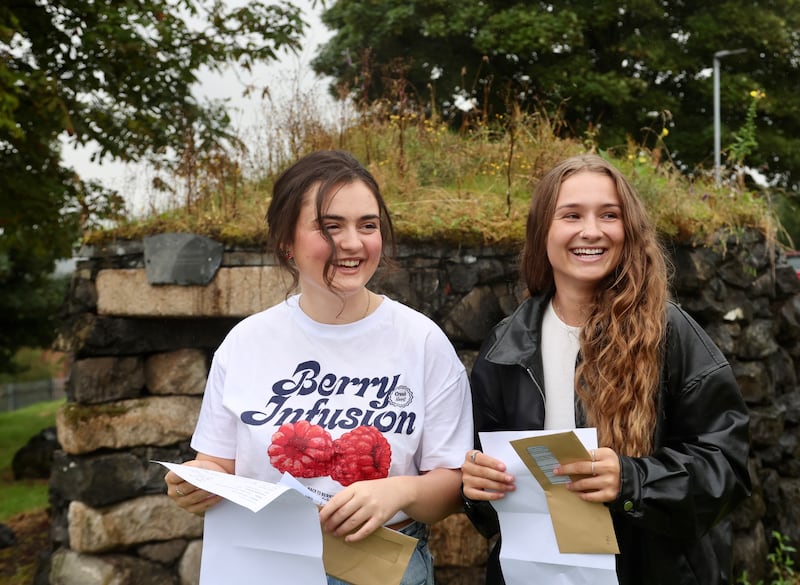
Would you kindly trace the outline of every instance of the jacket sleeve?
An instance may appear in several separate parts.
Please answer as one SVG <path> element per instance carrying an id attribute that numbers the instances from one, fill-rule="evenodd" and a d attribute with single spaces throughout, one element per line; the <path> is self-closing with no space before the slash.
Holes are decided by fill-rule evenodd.
<path id="1" fill-rule="evenodd" d="M 486 353 L 496 340 L 496 330 L 484 342 L 472 368 L 470 377 L 472 396 L 475 443 L 476 448 L 480 448 L 479 432 L 499 430 L 508 430 L 509 421 L 504 421 L 502 399 L 503 378 L 501 370 L 504 366 L 496 365 L 485 358 Z"/>
<path id="2" fill-rule="evenodd" d="M 482 431 L 490 431 L 499 429 L 498 402 L 501 398 L 498 388 L 496 366 L 485 359 L 485 354 L 497 337 L 493 334 L 485 340 L 471 371 L 471 387 L 473 403 L 473 417 L 475 433 L 474 440 L 475 448 L 481 449 L 478 433 Z M 462 496 L 465 513 L 478 531 L 488 539 L 498 533 L 500 529 L 497 514 L 490 502 L 473 500 L 464 496 L 462 487 Z"/>
<path id="3" fill-rule="evenodd" d="M 662 384 L 660 390 L 654 453 L 646 457 L 620 457 L 621 487 L 619 498 L 608 505 L 613 512 L 644 528 L 672 538 L 698 538 L 707 532 L 749 494 L 751 487 L 748 469 L 749 437 L 749 415 L 731 368 L 721 352 L 693 319 L 674 305 L 670 305 L 669 319 Z"/>

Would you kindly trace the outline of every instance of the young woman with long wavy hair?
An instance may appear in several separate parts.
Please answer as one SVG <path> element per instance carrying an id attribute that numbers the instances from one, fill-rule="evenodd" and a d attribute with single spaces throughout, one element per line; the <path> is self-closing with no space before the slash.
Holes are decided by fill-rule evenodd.
<path id="1" fill-rule="evenodd" d="M 621 585 L 695 584 L 718 585 L 732 583 L 732 530 L 727 515 L 751 490 L 747 467 L 749 416 L 729 363 L 696 322 L 669 298 L 668 262 L 644 206 L 626 177 L 599 155 L 579 155 L 560 162 L 540 180 L 532 197 L 520 269 L 529 296 L 512 314 L 497 325 L 483 346 L 471 373 L 475 431 L 560 429 L 596 427 L 599 444 L 590 460 L 561 465 L 559 475 L 586 475 L 568 485 L 583 500 L 604 503 L 611 511 L 620 550 L 617 560 L 617 575 Z M 466 513 L 484 535 L 491 536 L 499 531 L 496 515 L 489 504 L 515 489 L 514 479 L 502 462 L 482 452 L 477 438 L 475 450 L 468 451 L 461 469 Z M 505 583 L 499 566 L 499 540 L 488 565 L 487 584 Z"/>

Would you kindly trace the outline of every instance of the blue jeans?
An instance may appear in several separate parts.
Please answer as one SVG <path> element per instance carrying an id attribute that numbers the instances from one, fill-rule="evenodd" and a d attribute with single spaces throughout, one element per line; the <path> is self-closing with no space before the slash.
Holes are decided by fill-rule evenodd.
<path id="1" fill-rule="evenodd" d="M 425 524 L 415 521 L 399 530 L 399 532 L 418 539 L 418 544 L 410 559 L 409 563 L 401 581 L 401 585 L 434 585 L 434 580 L 433 559 L 428 546 L 429 527 Z M 347 583 L 329 576 L 327 578 L 328 585 L 348 585 Z"/>

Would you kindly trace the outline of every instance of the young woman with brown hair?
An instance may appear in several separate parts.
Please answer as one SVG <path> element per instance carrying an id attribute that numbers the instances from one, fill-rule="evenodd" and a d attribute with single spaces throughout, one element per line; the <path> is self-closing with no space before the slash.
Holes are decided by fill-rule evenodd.
<path id="1" fill-rule="evenodd" d="M 595 154 L 566 158 L 543 177 L 533 193 L 520 269 L 530 297 L 497 326 L 484 344 L 471 374 L 476 435 L 481 431 L 561 429 L 596 426 L 599 446 L 590 460 L 563 465 L 558 474 L 586 474 L 568 486 L 584 500 L 603 503 L 610 508 L 621 553 L 616 560 L 620 585 L 732 584 L 732 530 L 727 514 L 749 494 L 748 453 L 748 413 L 731 369 L 723 355 L 695 321 L 669 298 L 667 263 L 655 231 L 640 200 L 627 179 L 611 164 Z M 468 451 L 462 468 L 466 512 L 483 534 L 490 536 L 500 531 L 491 503 L 516 488 L 505 464 L 478 449 Z M 499 541 L 488 565 L 487 584 L 504 583 L 498 560 Z"/>
<path id="2" fill-rule="evenodd" d="M 326 502 L 319 512 L 322 530 L 352 542 L 362 539 L 384 525 L 420 540 L 400 585 L 433 585 L 433 565 L 427 542 L 429 525 L 460 509 L 460 466 L 463 453 L 473 442 L 469 386 L 466 370 L 442 330 L 428 317 L 388 297 L 366 288 L 393 243 L 392 223 L 375 179 L 351 154 L 343 151 L 318 151 L 299 159 L 277 178 L 267 214 L 270 244 L 281 266 L 288 271 L 299 293 L 238 323 L 215 352 L 191 446 L 198 456 L 188 464 L 277 483 L 287 471 Z M 167 494 L 183 509 L 202 514 L 220 499 L 167 472 Z M 329 576 L 328 585 L 344 585 Z"/>

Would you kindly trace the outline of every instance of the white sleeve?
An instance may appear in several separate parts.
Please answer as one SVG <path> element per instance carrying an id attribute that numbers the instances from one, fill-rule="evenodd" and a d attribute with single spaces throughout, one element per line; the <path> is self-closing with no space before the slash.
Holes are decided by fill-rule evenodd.
<path id="1" fill-rule="evenodd" d="M 471 395 L 467 373 L 461 361 L 444 333 L 437 329 L 428 339 L 426 345 L 426 411 L 420 451 L 419 467 L 420 471 L 429 471 L 436 468 L 460 469 L 466 452 L 473 447 L 474 440 Z"/>
<path id="2" fill-rule="evenodd" d="M 218 350 L 214 356 L 207 381 L 197 424 L 191 442 L 191 446 L 196 452 L 211 456 L 227 459 L 235 459 L 236 453 L 237 427 L 237 417 L 224 406 L 223 401 L 225 385 L 225 369 L 221 355 Z"/>

